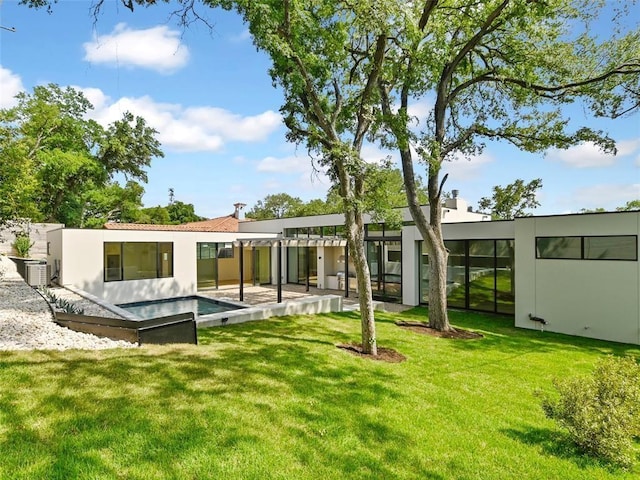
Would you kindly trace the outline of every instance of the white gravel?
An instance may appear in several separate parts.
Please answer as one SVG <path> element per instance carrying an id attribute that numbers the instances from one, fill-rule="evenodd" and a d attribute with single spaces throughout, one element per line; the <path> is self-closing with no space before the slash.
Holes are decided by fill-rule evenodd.
<path id="1" fill-rule="evenodd" d="M 0 350 L 49 350 L 130 348 L 138 346 L 128 342 L 110 339 L 73 331 L 55 324 L 47 303 L 38 292 L 24 282 L 17 272 L 14 262 L 5 256 L 0 256 Z M 85 314 L 115 317 L 115 315 L 65 289 L 57 288 L 56 294 L 72 300 L 85 310 Z"/>

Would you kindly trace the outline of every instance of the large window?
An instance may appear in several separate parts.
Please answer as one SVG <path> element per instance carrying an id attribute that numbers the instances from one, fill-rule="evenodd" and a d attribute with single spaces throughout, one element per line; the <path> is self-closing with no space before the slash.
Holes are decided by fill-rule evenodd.
<path id="1" fill-rule="evenodd" d="M 114 281 L 173 277 L 173 243 L 167 242 L 104 242 L 104 282 Z"/>
<path id="2" fill-rule="evenodd" d="M 451 240 L 445 241 L 445 245 L 449 252 L 449 256 L 447 268 L 447 302 L 450 307 L 508 314 L 513 314 L 515 303 L 514 260 L 515 256 L 514 239 L 485 239 L 483 240 Z M 423 241 L 420 269 L 421 275 L 421 299 L 422 303 L 428 303 L 429 271 L 429 257 Z"/>
<path id="3" fill-rule="evenodd" d="M 536 258 L 543 259 L 567 259 L 590 260 L 624 260 L 637 261 L 638 251 L 637 236 L 633 235 L 623 236 L 577 236 L 555 237 L 536 237 Z"/>

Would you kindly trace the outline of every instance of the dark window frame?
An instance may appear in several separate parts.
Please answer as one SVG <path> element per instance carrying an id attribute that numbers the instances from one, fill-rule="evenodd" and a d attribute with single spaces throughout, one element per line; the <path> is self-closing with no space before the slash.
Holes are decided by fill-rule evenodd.
<path id="1" fill-rule="evenodd" d="M 174 277 L 174 242 L 121 242 L 105 241 L 103 244 L 103 282 L 106 283 L 129 281 L 149 280 Z M 156 244 L 156 262 L 155 277 L 151 277 L 132 279 L 125 279 L 124 276 L 125 252 L 125 244 Z M 120 247 L 120 255 L 119 253 L 120 263 L 119 267 L 120 271 L 119 279 L 107 279 L 107 270 L 105 262 L 106 258 L 106 244 L 118 244 Z M 160 245 L 170 245 L 171 262 L 170 267 L 171 274 L 165 276 L 161 275 L 161 253 L 166 253 L 161 251 Z"/>
<path id="2" fill-rule="evenodd" d="M 555 260 L 588 261 L 612 261 L 616 262 L 621 261 L 638 261 L 638 235 L 628 234 L 626 235 L 578 235 L 556 236 L 535 236 L 535 256 L 536 260 Z M 585 239 L 589 239 L 592 238 L 633 238 L 635 246 L 633 251 L 634 253 L 634 258 L 597 258 L 585 256 Z M 538 242 L 541 239 L 549 239 L 552 238 L 580 238 L 580 258 L 554 257 L 539 255 Z"/>

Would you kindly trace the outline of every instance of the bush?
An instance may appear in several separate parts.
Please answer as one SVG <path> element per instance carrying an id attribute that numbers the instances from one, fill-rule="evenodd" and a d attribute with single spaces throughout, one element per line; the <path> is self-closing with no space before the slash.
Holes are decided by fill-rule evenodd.
<path id="1" fill-rule="evenodd" d="M 30 239 L 27 233 L 23 233 L 16 234 L 15 242 L 13 242 L 13 246 L 18 256 L 24 258 L 28 258 L 30 250 L 34 244 Z"/>
<path id="2" fill-rule="evenodd" d="M 634 446 L 634 438 L 640 437 L 640 366 L 635 359 L 628 357 L 623 358 L 607 357 L 598 364 L 590 377 L 570 378 L 554 381 L 554 385 L 559 393 L 559 398 L 555 400 L 544 398 L 542 404 L 546 416 L 555 420 L 563 427 L 567 429 L 571 437 L 584 452 L 624 467 L 630 467 L 636 459 L 637 453 Z"/>

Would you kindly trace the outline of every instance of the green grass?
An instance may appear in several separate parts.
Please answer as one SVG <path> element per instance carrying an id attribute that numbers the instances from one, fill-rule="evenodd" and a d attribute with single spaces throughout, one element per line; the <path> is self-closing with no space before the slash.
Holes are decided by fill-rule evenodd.
<path id="1" fill-rule="evenodd" d="M 609 353 L 640 355 L 640 349 L 629 346 L 511 328 L 512 320 L 487 315 L 451 312 L 453 324 L 483 332 L 485 339 L 468 341 L 438 339 L 399 329 L 392 321 L 424 319 L 425 310 L 417 309 L 401 314 L 377 314 L 378 344 L 401 351 L 408 359 L 402 364 L 389 364 L 359 358 L 335 347 L 337 343 L 359 340 L 359 319 L 356 313 L 291 317 L 200 331 L 200 346 L 145 347 L 137 350 L 0 353 L 0 479 L 267 479 L 271 478 L 428 479 L 637 479 L 639 471 L 625 472 L 579 454 L 556 425 L 545 418 L 533 391 L 552 391 L 552 378 L 589 372 L 599 357 Z"/>

